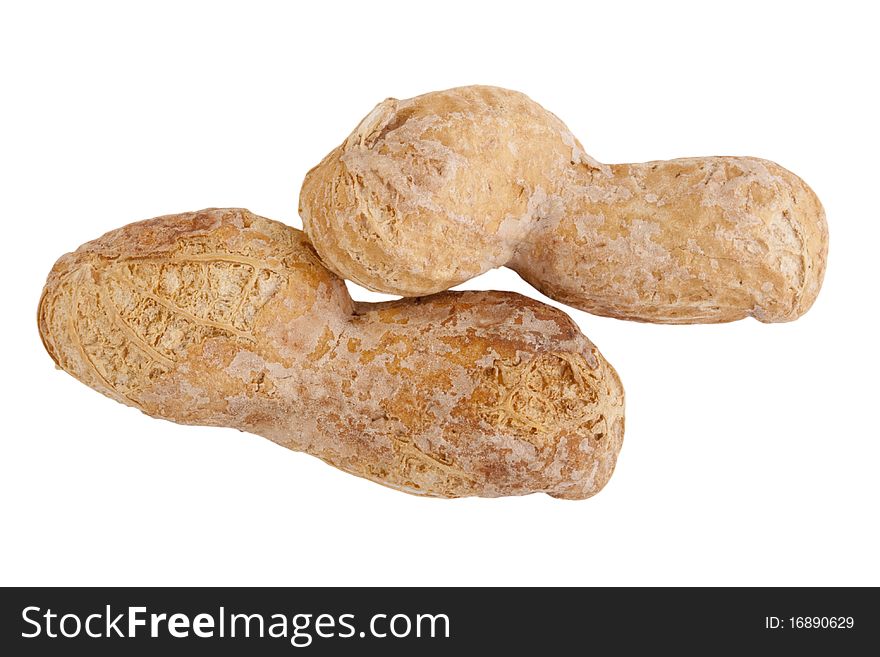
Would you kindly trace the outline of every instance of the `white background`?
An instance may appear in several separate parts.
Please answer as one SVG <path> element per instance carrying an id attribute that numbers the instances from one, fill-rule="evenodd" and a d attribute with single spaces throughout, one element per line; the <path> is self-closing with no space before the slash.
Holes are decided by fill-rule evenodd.
<path id="1" fill-rule="evenodd" d="M 878 397 L 878 183 L 877 20 L 868 3 L 693 3 L 444 3 L 323 2 L 247 3 L 7 3 L 0 11 L 0 189 L 2 197 L 2 448 L 0 458 L 0 584 L 361 585 L 880 585 Z M 763 325 L 751 319 L 721 326 L 644 326 L 567 310 L 619 371 L 627 391 L 627 434 L 616 474 L 603 492 L 586 502 L 559 501 L 543 495 L 503 499 L 434 500 L 411 497 L 353 477 L 258 437 L 225 429 L 185 427 L 159 421 L 105 398 L 55 368 L 39 341 L 34 315 L 44 279 L 58 255 L 129 221 L 212 206 L 240 206 L 298 227 L 297 198 L 302 178 L 378 101 L 471 83 L 492 84 L 522 90 L 562 118 L 596 159 L 616 163 L 699 155 L 754 155 L 774 160 L 802 175 L 826 204 L 831 242 L 827 280 L 814 308 L 794 324 Z M 495 270 L 461 287 L 507 289 L 543 298 L 509 270 Z M 359 300 L 380 297 L 351 286 Z"/>

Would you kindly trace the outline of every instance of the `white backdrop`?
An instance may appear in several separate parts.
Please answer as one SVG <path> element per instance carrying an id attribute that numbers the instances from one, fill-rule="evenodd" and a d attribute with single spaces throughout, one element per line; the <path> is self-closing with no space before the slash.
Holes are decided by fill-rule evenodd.
<path id="1" fill-rule="evenodd" d="M 172 584 L 335 585 L 339 584 L 880 585 L 878 380 L 877 325 L 878 182 L 877 20 L 868 3 L 834 2 L 822 10 L 804 3 L 485 3 L 442 2 L 6 3 L 0 11 L 0 189 L 3 205 L 3 421 L 0 458 L 0 584 Z M 585 502 L 565 502 L 542 495 L 503 499 L 434 500 L 411 497 L 344 474 L 319 461 L 234 430 L 176 426 L 106 399 L 55 368 L 40 344 L 34 316 L 44 278 L 58 256 L 111 229 L 138 219 L 213 206 L 240 206 L 298 227 L 297 197 L 302 178 L 379 100 L 474 83 L 521 89 L 563 119 L 593 157 L 609 163 L 698 155 L 754 155 L 774 160 L 805 178 L 826 205 L 831 243 L 826 283 L 813 309 L 797 323 L 765 326 L 751 319 L 721 326 L 644 326 L 567 310 L 619 371 L 627 391 L 627 432 L 617 471 L 605 491 Z M 546 300 L 509 270 L 495 270 L 461 287 L 509 289 Z M 350 286 L 358 300 L 381 297 Z"/>

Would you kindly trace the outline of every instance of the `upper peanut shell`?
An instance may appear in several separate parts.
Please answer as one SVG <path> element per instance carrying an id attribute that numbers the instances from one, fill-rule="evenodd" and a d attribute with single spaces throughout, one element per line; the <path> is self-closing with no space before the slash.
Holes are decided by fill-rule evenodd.
<path id="1" fill-rule="evenodd" d="M 545 294 L 586 311 L 620 318 L 667 323 L 724 322 L 751 316 L 765 322 L 790 321 L 810 308 L 821 286 L 826 264 L 828 235 L 824 212 L 815 194 L 801 179 L 773 162 L 746 157 L 709 157 L 626 165 L 604 165 L 591 158 L 558 118 L 519 92 L 478 85 L 431 93 L 407 100 L 385 99 L 361 122 L 349 138 L 306 175 L 300 195 L 300 212 L 308 235 L 324 262 L 336 273 L 376 291 L 413 296 L 445 290 L 497 266 L 509 265 Z"/>

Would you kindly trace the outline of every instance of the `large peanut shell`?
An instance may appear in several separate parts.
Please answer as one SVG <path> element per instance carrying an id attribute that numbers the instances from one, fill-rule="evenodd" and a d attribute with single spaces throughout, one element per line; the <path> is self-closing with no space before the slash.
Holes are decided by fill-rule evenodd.
<path id="1" fill-rule="evenodd" d="M 155 417 L 185 424 L 225 426 L 262 435 L 288 448 L 306 452 L 346 471 L 409 493 L 444 497 L 517 495 L 538 492 L 577 500 L 597 493 L 610 478 L 623 438 L 623 391 L 615 371 L 563 312 L 513 293 L 461 292 L 377 304 L 353 303 L 342 280 L 321 266 L 302 232 L 235 208 L 161 217 L 119 228 L 59 259 L 51 271 L 38 309 L 39 330 L 48 352 L 60 367 L 103 394 Z"/>

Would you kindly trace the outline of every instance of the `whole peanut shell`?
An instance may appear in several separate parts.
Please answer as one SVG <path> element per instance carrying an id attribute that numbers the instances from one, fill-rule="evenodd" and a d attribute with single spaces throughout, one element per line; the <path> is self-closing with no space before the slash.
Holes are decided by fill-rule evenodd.
<path id="1" fill-rule="evenodd" d="M 521 93 L 493 87 L 472 86 L 425 94 L 408 100 L 387 99 L 375 107 L 346 140 L 305 176 L 299 205 L 306 232 L 326 265 L 340 275 L 376 291 L 414 297 L 447 289 L 495 267 L 507 265 L 548 296 L 591 313 L 632 320 L 665 323 L 725 322 L 751 316 L 765 322 L 790 321 L 807 312 L 818 294 L 825 270 L 828 235 L 823 208 L 812 190 L 796 175 L 769 161 L 748 157 L 704 157 L 638 164 L 603 165 L 592 158 L 558 118 Z"/>
<path id="2" fill-rule="evenodd" d="M 611 477 L 624 434 L 624 393 L 615 371 L 562 311 L 509 292 L 460 292 L 374 304 L 352 302 L 343 281 L 323 267 L 300 231 L 239 209 L 211 210 L 156 218 L 114 230 L 60 258 L 49 275 L 39 307 L 38 324 L 44 344 L 57 365 L 97 391 L 152 416 L 186 424 L 232 427 L 264 436 L 288 448 L 311 454 L 342 470 L 409 493 L 442 497 L 519 495 L 541 491 L 560 498 L 581 499 L 597 493 Z"/>

